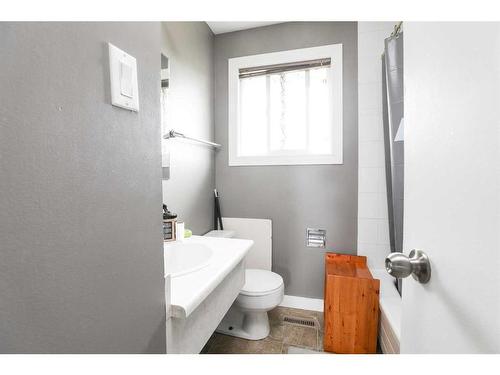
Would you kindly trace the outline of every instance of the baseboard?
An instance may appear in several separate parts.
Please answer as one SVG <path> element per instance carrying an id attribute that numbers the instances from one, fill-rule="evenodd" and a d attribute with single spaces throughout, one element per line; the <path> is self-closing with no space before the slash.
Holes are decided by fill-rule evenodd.
<path id="1" fill-rule="evenodd" d="M 324 300 L 322 299 L 317 299 L 297 296 L 285 295 L 282 302 L 279 306 L 285 307 L 301 309 L 316 311 L 323 312 Z"/>

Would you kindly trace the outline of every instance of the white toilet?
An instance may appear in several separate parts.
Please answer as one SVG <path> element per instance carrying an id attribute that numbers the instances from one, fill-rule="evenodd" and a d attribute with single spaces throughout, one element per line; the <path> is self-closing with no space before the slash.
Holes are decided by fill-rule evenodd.
<path id="1" fill-rule="evenodd" d="M 268 269 L 256 269 L 251 263 L 260 257 L 270 258 L 271 247 L 266 247 L 254 246 L 250 251 L 252 254 L 246 258 L 245 283 L 238 296 L 233 304 L 219 325 L 216 331 L 225 334 L 251 340 L 259 340 L 269 336 L 270 328 L 267 312 L 278 306 L 282 302 L 284 294 L 284 285 L 282 277 Z M 219 237 L 237 237 L 234 231 L 223 230 L 207 232 L 206 236 Z"/>

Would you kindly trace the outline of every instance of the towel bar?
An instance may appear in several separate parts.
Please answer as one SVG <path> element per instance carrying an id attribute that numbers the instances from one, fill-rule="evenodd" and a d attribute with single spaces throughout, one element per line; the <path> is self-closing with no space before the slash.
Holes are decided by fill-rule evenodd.
<path id="1" fill-rule="evenodd" d="M 165 139 L 175 138 L 177 137 L 186 139 L 201 143 L 215 147 L 217 149 L 221 147 L 221 145 L 220 144 L 192 137 L 187 136 L 182 133 L 177 132 L 174 130 L 170 130 L 170 131 L 162 137 Z"/>

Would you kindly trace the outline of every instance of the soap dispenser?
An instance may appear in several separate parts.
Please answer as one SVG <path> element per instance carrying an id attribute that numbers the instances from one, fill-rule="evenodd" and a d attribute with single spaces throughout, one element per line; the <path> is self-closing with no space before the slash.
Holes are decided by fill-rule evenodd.
<path id="1" fill-rule="evenodd" d="M 163 204 L 163 233 L 164 241 L 168 242 L 169 241 L 175 241 L 176 237 L 176 230 L 177 214 L 170 212 L 165 204 Z"/>

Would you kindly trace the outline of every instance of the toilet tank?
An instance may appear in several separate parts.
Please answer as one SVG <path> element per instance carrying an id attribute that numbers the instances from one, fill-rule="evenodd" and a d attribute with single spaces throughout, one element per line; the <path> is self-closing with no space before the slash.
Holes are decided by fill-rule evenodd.
<path id="1" fill-rule="evenodd" d="M 204 235 L 204 236 L 209 237 L 228 238 L 236 238 L 236 235 L 235 231 L 231 230 L 212 230 Z"/>
<path id="2" fill-rule="evenodd" d="M 238 218 L 230 218 L 224 217 L 222 218 L 224 229 L 224 233 L 227 238 L 227 232 L 233 232 L 235 238 L 254 240 L 254 244 L 247 254 L 245 261 L 245 267 L 248 268 L 271 270 L 272 266 L 272 221 L 268 219 Z M 206 235 L 215 235 L 210 232 Z"/>

